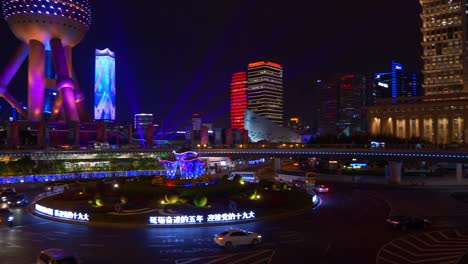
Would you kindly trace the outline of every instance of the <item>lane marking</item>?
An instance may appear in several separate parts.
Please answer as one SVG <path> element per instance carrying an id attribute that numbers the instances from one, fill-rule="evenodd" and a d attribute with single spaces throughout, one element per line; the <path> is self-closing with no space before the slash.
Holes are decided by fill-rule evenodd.
<path id="1" fill-rule="evenodd" d="M 173 247 L 176 245 L 167 245 L 158 244 L 154 245 L 149 245 L 146 247 Z"/>

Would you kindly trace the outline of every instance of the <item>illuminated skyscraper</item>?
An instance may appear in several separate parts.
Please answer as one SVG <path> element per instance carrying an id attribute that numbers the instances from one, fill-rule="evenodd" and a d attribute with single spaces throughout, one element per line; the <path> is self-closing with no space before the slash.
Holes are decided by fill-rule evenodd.
<path id="1" fill-rule="evenodd" d="M 283 70 L 281 65 L 276 63 L 264 61 L 258 61 L 260 62 L 248 63 L 247 80 L 247 108 L 254 113 L 267 119 L 283 127 Z"/>
<path id="2" fill-rule="evenodd" d="M 134 117 L 134 128 L 137 132 L 140 131 L 145 131 L 146 127 L 151 124 L 152 125 L 154 121 L 154 119 L 153 114 L 141 113 L 139 114 L 135 114 Z"/>
<path id="3" fill-rule="evenodd" d="M 422 18 L 422 42 L 423 54 L 422 58 L 423 62 L 423 88 L 426 95 L 445 94 L 450 94 L 464 92 L 468 92 L 468 70 L 466 67 L 468 64 L 468 56 L 466 56 L 467 46 L 467 7 L 466 9 L 467 1 L 457 0 L 436 1 L 432 0 L 419 0 L 422 7 L 421 20 Z"/>
<path id="4" fill-rule="evenodd" d="M 115 99 L 116 95 L 115 84 L 115 56 L 113 52 L 108 49 L 100 50 L 96 49 L 95 56 L 95 76 L 94 95 L 95 99 L 94 106 L 94 120 L 115 120 L 115 114 L 116 110 Z"/>
<path id="5" fill-rule="evenodd" d="M 418 83 L 416 73 L 410 72 L 405 72 L 403 65 L 395 61 L 392 61 L 391 68 L 391 72 L 382 72 L 374 74 L 373 87 L 372 91 L 368 95 L 368 104 L 372 105 L 375 104 L 375 99 L 380 98 L 392 98 L 401 97 L 418 96 L 422 94 L 420 87 Z"/>
<path id="6" fill-rule="evenodd" d="M 230 113 L 231 125 L 232 128 L 240 129 L 244 129 L 244 113 L 247 106 L 246 81 L 246 72 L 238 72 L 233 74 L 231 81 L 231 89 L 230 93 L 231 105 Z"/>
<path id="7" fill-rule="evenodd" d="M 347 74 L 340 76 L 337 81 L 338 113 L 337 127 L 340 134 L 348 136 L 366 131 L 367 121 L 364 117 L 364 113 L 366 98 L 366 91 L 368 90 L 369 82 L 368 78 L 366 76 L 359 74 Z"/>

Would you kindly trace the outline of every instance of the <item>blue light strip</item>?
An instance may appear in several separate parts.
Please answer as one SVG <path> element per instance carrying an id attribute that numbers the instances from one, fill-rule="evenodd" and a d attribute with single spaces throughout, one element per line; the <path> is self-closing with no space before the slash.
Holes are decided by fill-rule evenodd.
<path id="1" fill-rule="evenodd" d="M 167 174 L 165 170 L 132 170 L 132 171 L 96 172 L 65 173 L 61 174 L 51 174 L 35 175 L 13 176 L 4 176 L 0 177 L 0 184 L 26 183 L 29 182 L 48 182 L 68 180 L 89 179 L 97 179 L 113 177 L 133 177 L 140 176 L 163 175 Z"/>
<path id="2" fill-rule="evenodd" d="M 398 97 L 398 93 L 397 86 L 398 88 L 397 81 L 397 71 L 403 72 L 403 65 L 395 61 L 392 61 L 392 72 L 391 70 L 392 78 L 391 84 L 392 88 L 392 98 L 394 98 Z"/>

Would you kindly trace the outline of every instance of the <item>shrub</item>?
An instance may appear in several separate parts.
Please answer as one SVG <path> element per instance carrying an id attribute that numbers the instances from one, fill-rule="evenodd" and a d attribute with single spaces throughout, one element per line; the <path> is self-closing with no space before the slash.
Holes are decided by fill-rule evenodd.
<path id="1" fill-rule="evenodd" d="M 198 195 L 194 198 L 193 202 L 196 207 L 202 207 L 206 206 L 208 200 L 206 196 L 204 195 Z"/>
<path id="2" fill-rule="evenodd" d="M 96 193 L 93 199 L 87 202 L 90 204 L 90 205 L 96 208 L 98 208 L 104 206 L 104 202 L 100 193 Z"/>
<path id="3" fill-rule="evenodd" d="M 165 201 L 170 204 L 174 204 L 178 202 L 179 198 L 179 194 L 174 190 L 169 190 L 165 195 Z"/>
<path id="4" fill-rule="evenodd" d="M 287 190 L 288 189 L 288 185 L 285 183 L 283 182 L 279 184 L 279 190 Z"/>
<path id="5" fill-rule="evenodd" d="M 254 189 L 249 196 L 249 199 L 252 200 L 256 200 L 257 198 L 258 193 L 256 189 Z"/>
<path id="6" fill-rule="evenodd" d="M 128 200 L 127 197 L 123 196 L 121 196 L 120 199 L 120 204 L 124 205 L 127 204 Z"/>
<path id="7" fill-rule="evenodd" d="M 161 199 L 157 198 L 154 198 L 150 200 L 149 201 L 147 204 L 148 207 L 153 208 L 162 208 L 163 206 L 161 202 Z"/>

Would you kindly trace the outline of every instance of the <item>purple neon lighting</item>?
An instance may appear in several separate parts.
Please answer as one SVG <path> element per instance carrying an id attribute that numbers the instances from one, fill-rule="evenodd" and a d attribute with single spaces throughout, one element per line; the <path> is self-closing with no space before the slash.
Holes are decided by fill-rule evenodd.
<path id="1" fill-rule="evenodd" d="M 205 165 L 206 165 L 204 161 L 198 157 L 198 153 L 193 151 L 188 151 L 180 153 L 173 151 L 175 155 L 175 160 L 171 160 L 159 159 L 160 162 L 165 166 L 166 170 L 166 174 L 168 178 L 175 178 L 179 175 L 181 178 L 190 179 L 195 178 L 205 173 Z"/>
<path id="2" fill-rule="evenodd" d="M 30 51 L 28 63 L 28 120 L 34 122 L 38 122 L 42 121 L 42 116 L 44 107 L 45 87 L 45 83 L 44 79 L 45 73 L 45 54 L 44 45 L 38 41 L 33 40 L 29 42 Z"/>
<path id="3" fill-rule="evenodd" d="M 63 100 L 63 104 L 65 112 L 65 117 L 67 121 L 79 121 L 79 118 L 73 91 L 74 87 L 74 84 L 70 77 L 65 56 L 65 52 L 60 39 L 52 39 L 50 45 L 51 43 L 52 52 L 58 76 L 57 80 L 57 84 L 58 88 Z"/>

